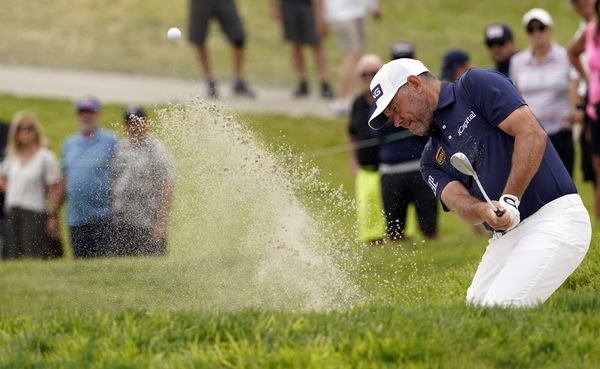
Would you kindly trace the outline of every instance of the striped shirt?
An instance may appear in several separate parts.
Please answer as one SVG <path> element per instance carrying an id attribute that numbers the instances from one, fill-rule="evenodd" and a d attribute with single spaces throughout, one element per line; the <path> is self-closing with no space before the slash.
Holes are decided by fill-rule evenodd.
<path id="1" fill-rule="evenodd" d="M 569 85 L 571 80 L 570 69 L 570 63 L 565 49 L 552 41 L 550 50 L 539 63 L 533 55 L 532 47 L 513 55 L 511 62 L 509 75 L 512 80 L 532 111 L 549 135 L 557 134 L 566 124 L 571 111 L 571 107 L 569 95 Z"/>

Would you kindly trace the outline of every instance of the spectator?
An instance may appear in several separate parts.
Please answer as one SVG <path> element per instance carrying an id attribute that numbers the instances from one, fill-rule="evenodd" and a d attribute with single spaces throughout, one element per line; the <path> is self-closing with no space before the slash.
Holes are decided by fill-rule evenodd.
<path id="1" fill-rule="evenodd" d="M 587 24 L 585 32 L 575 41 L 569 46 L 569 56 L 571 61 L 583 78 L 588 80 L 588 97 L 585 109 L 586 113 L 590 118 L 591 147 L 592 161 L 596 178 L 600 177 L 600 102 L 600 33 L 598 23 L 600 20 L 600 1 L 596 0 L 594 4 L 594 18 Z M 595 211 L 596 219 L 600 221 L 600 181 L 597 180 L 595 184 Z M 589 72 L 583 66 L 579 57 L 584 51 L 587 55 L 587 65 Z"/>
<path id="2" fill-rule="evenodd" d="M 80 131 L 66 139 L 62 151 L 62 167 L 63 174 L 60 184 L 59 198 L 51 204 L 51 215 L 56 216 L 66 194 L 67 208 L 67 224 L 70 229 L 74 258 L 84 258 L 110 255 L 110 247 L 112 230 L 111 211 L 111 189 L 112 185 L 111 166 L 118 140 L 113 132 L 100 127 L 99 123 L 100 111 L 100 105 L 95 98 L 90 97 L 79 100 L 76 104 L 77 117 Z"/>
<path id="3" fill-rule="evenodd" d="M 389 239 L 395 241 L 406 238 L 406 224 L 408 207 L 412 203 L 415 207 L 420 230 L 426 238 L 433 239 L 438 238 L 437 227 L 438 212 L 436 200 L 426 183 L 422 180 L 419 170 L 419 161 L 428 138 L 414 135 L 404 127 L 396 127 L 388 123 L 383 129 L 370 131 L 373 135 L 382 139 L 379 148 L 379 172 L 381 176 L 381 189 Z M 415 58 L 415 50 L 411 43 L 402 42 L 394 44 L 392 48 L 392 56 L 398 59 Z"/>
<path id="4" fill-rule="evenodd" d="M 349 155 L 352 172 L 355 177 L 355 193 L 358 223 L 358 229 L 359 237 L 362 241 L 376 243 L 386 238 L 386 224 L 383 211 L 380 177 L 378 170 L 378 154 L 379 146 L 371 135 L 368 125 L 368 114 L 370 105 L 374 103 L 369 86 L 372 79 L 383 63 L 379 57 L 369 53 L 360 59 L 356 68 L 366 92 L 359 95 L 353 103 L 348 133 L 348 141 L 351 148 Z"/>
<path id="5" fill-rule="evenodd" d="M 116 153 L 113 165 L 113 211 L 117 237 L 116 253 L 120 255 L 164 255 L 167 250 L 167 229 L 175 174 L 171 158 L 165 146 L 157 139 L 148 134 L 148 122 L 144 110 L 138 106 L 128 106 L 124 114 L 124 122 L 127 139 L 120 140 Z"/>
<path id="6" fill-rule="evenodd" d="M 445 55 L 442 62 L 442 70 L 440 75 L 440 79 L 444 81 L 448 81 L 453 82 L 461 75 L 469 69 L 474 66 L 471 64 L 469 55 L 465 51 L 458 49 L 448 51 Z"/>
<path id="7" fill-rule="evenodd" d="M 328 25 L 333 29 L 337 36 L 342 52 L 342 64 L 333 102 L 330 107 L 335 114 L 344 115 L 349 114 L 350 103 L 354 96 L 356 87 L 358 82 L 354 72 L 358 60 L 365 49 L 365 17 L 370 11 L 376 19 L 380 18 L 379 0 L 314 0 L 317 23 L 319 34 L 324 37 L 327 33 Z"/>
<path id="8" fill-rule="evenodd" d="M 272 0 L 272 10 L 274 18 L 282 21 L 285 40 L 290 42 L 292 46 L 292 60 L 294 68 L 299 80 L 298 88 L 294 91 L 294 97 L 303 97 L 309 95 L 309 88 L 307 80 L 306 70 L 302 47 L 309 44 L 313 52 L 315 59 L 320 82 L 320 93 L 322 98 L 333 98 L 333 93 L 328 81 L 328 73 L 326 57 L 322 46 L 320 37 L 317 32 L 312 1 L 313 0 Z"/>
<path id="9" fill-rule="evenodd" d="M 570 175 L 572 175 L 574 159 L 574 148 L 572 132 L 570 125 L 572 111 L 569 93 L 569 88 L 571 81 L 569 60 L 565 49 L 552 41 L 553 21 L 550 15 L 546 10 L 539 8 L 533 8 L 524 15 L 522 21 L 531 44 L 529 48 L 514 55 L 511 61 L 509 76 L 549 136 Z"/>
<path id="10" fill-rule="evenodd" d="M 577 123 L 581 125 L 581 131 L 579 135 L 579 142 L 581 150 L 581 167 L 584 181 L 589 181 L 593 182 L 595 187 L 596 177 L 594 171 L 592 156 L 592 141 L 591 128 L 593 121 L 585 111 L 585 107 L 587 103 L 587 98 L 588 88 L 586 79 L 578 74 L 576 68 L 572 68 L 571 74 L 573 79 L 570 88 L 570 93 L 572 104 L 575 108 L 575 112 L 572 123 Z M 587 23 L 591 21 L 594 13 L 594 0 L 571 0 L 572 7 L 581 18 L 579 26 L 569 44 L 568 53 L 570 53 L 571 46 L 576 43 L 579 38 L 585 38 L 585 31 Z M 583 50 L 585 41 L 582 41 L 581 46 L 582 50 L 579 54 L 579 63 L 585 70 L 585 75 L 589 74 L 589 70 L 585 50 Z"/>
<path id="11" fill-rule="evenodd" d="M 5 206 L 8 216 L 8 234 L 10 240 L 4 250 L 3 258 L 44 258 L 60 256 L 49 247 L 49 237 L 59 239 L 59 231 L 58 222 L 55 215 L 48 217 L 46 211 L 48 197 L 53 200 L 58 196 L 60 173 L 55 155 L 43 146 L 44 139 L 40 123 L 33 113 L 26 111 L 20 111 L 14 117 L 9 133 L 7 156 L 2 164 L 0 178 L 0 188 L 6 193 Z"/>
<path id="12" fill-rule="evenodd" d="M 217 18 L 224 33 L 233 46 L 234 62 L 234 74 L 235 78 L 233 86 L 233 93 L 236 95 L 254 98 L 254 92 L 250 90 L 243 78 L 244 50 L 246 38 L 245 31 L 237 10 L 234 0 L 190 0 L 189 25 L 190 30 L 189 35 L 189 41 L 195 46 L 199 59 L 208 87 L 208 96 L 212 98 L 218 98 L 218 93 L 217 84 L 212 73 L 208 52 L 206 45 L 206 39 L 208 32 L 209 21 L 213 18 Z"/>
<path id="13" fill-rule="evenodd" d="M 494 63 L 494 69 L 508 77 L 511 57 L 517 52 L 511 29 L 505 23 L 494 23 L 487 26 L 484 31 L 484 38 L 490 57 Z"/>
<path id="14" fill-rule="evenodd" d="M 6 215 L 4 211 L 5 193 L 2 191 L 0 191 L 0 258 L 2 258 L 4 254 L 4 250 L 6 246 L 8 240 L 7 233 L 7 223 Z M 10 125 L 4 121 L 0 121 L 0 164 L 5 158 L 5 152 L 8 140 L 8 136 Z"/>

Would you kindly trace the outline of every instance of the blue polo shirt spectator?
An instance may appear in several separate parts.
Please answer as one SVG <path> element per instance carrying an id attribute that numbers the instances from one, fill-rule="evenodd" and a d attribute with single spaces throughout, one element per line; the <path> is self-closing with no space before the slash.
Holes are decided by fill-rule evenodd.
<path id="1" fill-rule="evenodd" d="M 69 137 L 63 147 L 63 172 L 66 178 L 66 191 L 68 200 L 67 209 L 67 225 L 72 227 L 90 223 L 111 215 L 111 162 L 114 155 L 118 139 L 113 132 L 103 129 L 99 129 L 96 133 L 88 139 L 80 133 Z"/>
<path id="2" fill-rule="evenodd" d="M 62 150 L 63 176 L 62 182 L 67 202 L 67 224 L 70 229 L 73 253 L 76 258 L 94 257 L 111 255 L 111 241 L 110 237 L 113 233 L 111 216 L 112 162 L 117 146 L 118 140 L 114 132 L 99 127 L 100 104 L 93 98 L 86 98 L 77 102 L 76 106 L 77 116 L 80 132 L 67 138 Z M 57 213 L 60 203 L 52 207 Z"/>
<path id="3" fill-rule="evenodd" d="M 465 73 L 456 83 L 442 83 L 439 102 L 434 114 L 439 129 L 424 149 L 421 169 L 423 177 L 439 199 L 444 188 L 450 181 L 459 180 L 468 190 L 471 195 L 485 202 L 485 200 L 473 178 L 461 173 L 451 165 L 449 158 L 456 152 L 463 152 L 469 159 L 480 180 L 483 187 L 491 199 L 500 198 L 512 165 L 514 138 L 496 127 L 518 107 L 526 104 L 508 78 L 495 71 L 473 68 Z M 541 164 L 522 197 L 519 207 L 521 222 L 551 201 L 565 195 L 577 193 L 575 185 L 552 144 L 548 138 Z M 478 86 L 489 86 L 485 91 Z"/>

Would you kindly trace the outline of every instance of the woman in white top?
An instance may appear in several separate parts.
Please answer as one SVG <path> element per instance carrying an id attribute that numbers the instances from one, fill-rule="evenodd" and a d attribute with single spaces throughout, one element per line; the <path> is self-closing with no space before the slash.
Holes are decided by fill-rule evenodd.
<path id="1" fill-rule="evenodd" d="M 9 240 L 3 251 L 3 258 L 19 258 L 23 257 L 42 258 L 56 256 L 49 246 L 49 238 L 58 239 L 58 223 L 56 219 L 56 214 L 47 215 L 46 208 L 48 196 L 58 196 L 58 183 L 61 175 L 55 155 L 41 143 L 45 142 L 39 121 L 33 113 L 26 111 L 15 113 L 9 133 L 6 159 L 2 163 L 0 173 L 0 188 L 6 193 L 5 206 L 8 216 L 8 228 Z"/>
<path id="2" fill-rule="evenodd" d="M 550 15 L 546 10 L 539 8 L 533 8 L 524 15 L 522 22 L 530 42 L 530 47 L 514 55 L 511 59 L 509 76 L 547 133 L 552 143 L 568 171 L 572 176 L 574 160 L 574 149 L 571 126 L 574 119 L 572 106 L 569 94 L 570 85 L 572 81 L 571 66 L 566 50 L 552 40 L 553 26 L 553 21 Z"/>

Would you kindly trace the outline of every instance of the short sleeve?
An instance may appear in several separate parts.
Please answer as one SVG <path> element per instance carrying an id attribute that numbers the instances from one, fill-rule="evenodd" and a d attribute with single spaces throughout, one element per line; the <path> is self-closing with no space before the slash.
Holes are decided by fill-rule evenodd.
<path id="1" fill-rule="evenodd" d="M 155 146 L 157 154 L 157 160 L 161 167 L 164 180 L 171 182 L 175 180 L 176 176 L 176 172 L 174 167 L 172 158 L 169 152 L 165 146 L 160 141 L 156 140 L 155 142 Z"/>
<path id="2" fill-rule="evenodd" d="M 526 103 L 515 87 L 510 79 L 498 72 L 488 69 L 474 68 L 466 72 L 460 82 L 465 91 L 469 94 L 470 99 L 482 115 L 491 125 L 496 126 L 506 119 L 515 110 Z"/>
<path id="3" fill-rule="evenodd" d="M 441 194 L 446 185 L 451 182 L 457 180 L 446 172 L 442 170 L 439 166 L 435 165 L 435 161 L 432 143 L 431 139 L 426 146 L 423 152 L 420 164 L 420 168 L 423 180 L 427 183 L 432 190 L 436 198 L 441 201 Z"/>
<path id="4" fill-rule="evenodd" d="M 45 154 L 43 163 L 44 169 L 43 178 L 45 185 L 50 185 L 58 183 L 60 179 L 61 175 L 58 163 L 56 157 L 53 152 L 48 150 Z"/>

